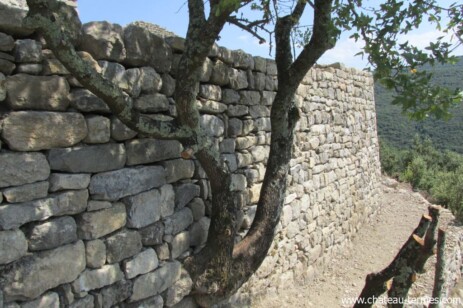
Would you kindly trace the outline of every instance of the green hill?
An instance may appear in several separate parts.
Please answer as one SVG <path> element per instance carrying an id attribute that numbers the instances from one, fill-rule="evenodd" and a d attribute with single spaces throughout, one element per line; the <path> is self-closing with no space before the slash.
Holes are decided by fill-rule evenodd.
<path id="1" fill-rule="evenodd" d="M 384 140 L 388 141 L 391 145 L 402 148 L 408 148 L 411 144 L 415 135 L 418 134 L 424 137 L 429 137 L 437 148 L 452 150 L 463 154 L 463 103 L 452 110 L 453 117 L 448 121 L 432 119 L 431 118 L 418 122 L 409 120 L 406 115 L 402 115 L 400 106 L 395 106 L 391 104 L 393 92 L 386 90 L 379 85 L 375 85 L 375 94 L 378 129 L 378 134 Z M 461 56 L 458 63 L 454 65 L 441 65 L 434 68 L 434 81 L 439 84 L 453 89 L 458 88 L 463 89 L 463 56 Z"/>

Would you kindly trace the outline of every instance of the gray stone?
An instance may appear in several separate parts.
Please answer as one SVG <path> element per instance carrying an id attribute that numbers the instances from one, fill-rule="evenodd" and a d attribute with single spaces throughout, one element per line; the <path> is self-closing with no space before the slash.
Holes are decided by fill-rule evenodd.
<path id="1" fill-rule="evenodd" d="M 0 72 L 0 102 L 4 101 L 6 97 L 7 93 L 6 91 L 6 87 L 5 82 L 6 84 L 6 78 L 4 74 Z"/>
<path id="2" fill-rule="evenodd" d="M 188 208 L 183 208 L 181 210 L 166 218 L 165 217 L 164 224 L 165 228 L 164 233 L 170 235 L 174 235 L 182 231 L 187 229 L 189 225 L 193 224 L 193 216 L 192 211 Z"/>
<path id="3" fill-rule="evenodd" d="M 73 215 L 84 211 L 87 205 L 88 195 L 88 190 L 82 190 L 80 191 L 70 191 L 50 196 L 52 197 L 24 203 L 8 204 L 0 206 L 0 228 L 6 230 L 16 228 L 28 222 L 35 221 L 41 221 L 53 216 Z"/>
<path id="4" fill-rule="evenodd" d="M 14 44 L 15 42 L 13 37 L 5 33 L 1 33 L 0 31 L 0 51 L 4 51 L 8 52 L 12 50 L 14 48 Z"/>
<path id="5" fill-rule="evenodd" d="M 40 63 L 42 60 L 42 44 L 37 41 L 29 39 L 23 39 L 21 40 L 16 40 L 15 45 L 14 51 L 15 61 L 21 63 Z"/>
<path id="6" fill-rule="evenodd" d="M 126 143 L 127 155 L 127 165 L 145 164 L 169 159 L 180 158 L 180 154 L 182 150 L 182 146 L 178 141 L 174 140 L 141 139 L 133 140 Z"/>
<path id="7" fill-rule="evenodd" d="M 112 83 L 122 88 L 122 87 L 125 83 L 124 76 L 126 71 L 124 66 L 118 63 L 100 60 L 98 63 L 101 68 L 101 73 L 103 77 Z"/>
<path id="8" fill-rule="evenodd" d="M 268 75 L 272 75 L 276 76 L 278 72 L 277 69 L 276 62 L 273 60 L 271 60 L 267 59 L 267 73 Z"/>
<path id="9" fill-rule="evenodd" d="M 87 143 L 93 144 L 100 143 L 105 143 L 109 142 L 110 138 L 110 121 L 108 117 L 94 115 L 90 115 L 85 118 L 87 125 L 88 131 L 88 135 L 83 141 Z"/>
<path id="10" fill-rule="evenodd" d="M 40 223 L 31 227 L 26 233 L 29 244 L 29 250 L 33 251 L 50 249 L 67 244 L 71 243 L 77 240 L 76 225 L 75 220 L 71 217 L 61 217 L 49 220 L 43 223 Z"/>
<path id="11" fill-rule="evenodd" d="M 21 308 L 60 308 L 60 302 L 58 294 L 54 292 L 47 292 L 36 300 L 25 303 L 21 305 Z"/>
<path id="12" fill-rule="evenodd" d="M 175 305 L 180 302 L 183 298 L 189 294 L 192 288 L 193 283 L 187 271 L 182 268 L 181 276 L 174 284 L 173 286 L 168 289 L 163 295 L 164 299 L 164 303 L 166 307 L 171 307 Z"/>
<path id="13" fill-rule="evenodd" d="M 131 308 L 163 308 L 164 306 L 163 299 L 160 295 L 156 295 L 158 296 L 151 297 L 145 300 L 139 301 L 135 303 L 131 304 L 128 304 L 124 307 Z"/>
<path id="14" fill-rule="evenodd" d="M 132 97 L 137 97 L 140 95 L 141 91 L 141 72 L 139 68 L 130 68 L 132 69 L 127 69 L 124 73 L 119 83 L 119 87 L 127 93 Z"/>
<path id="15" fill-rule="evenodd" d="M 130 297 L 132 290 L 133 285 L 132 281 L 128 280 L 122 280 L 102 289 L 101 289 L 100 293 L 102 298 L 102 302 L 101 307 L 106 308 L 114 307 L 116 304 L 121 302 Z"/>
<path id="16" fill-rule="evenodd" d="M 84 112 L 94 112 L 109 113 L 110 109 L 105 102 L 93 94 L 93 93 L 86 89 L 73 89 L 70 94 L 69 97 L 71 101 L 71 106 L 79 111 Z"/>
<path id="17" fill-rule="evenodd" d="M 248 54 L 241 50 L 232 51 L 232 53 L 234 62 L 233 63 L 234 67 L 242 69 L 254 69 L 254 60 L 252 56 L 253 55 Z"/>
<path id="18" fill-rule="evenodd" d="M 149 246 L 161 244 L 164 234 L 164 225 L 163 223 L 159 221 L 149 226 L 139 230 L 140 234 L 142 238 L 142 244 L 146 246 Z"/>
<path id="19" fill-rule="evenodd" d="M 267 71 L 267 59 L 266 59 L 262 57 L 256 56 L 252 59 L 254 59 L 254 70 L 257 71 L 264 73 L 268 72 Z"/>
<path id="20" fill-rule="evenodd" d="M 78 229 L 77 230 L 79 238 L 89 240 L 98 238 L 113 232 L 123 227 L 126 223 L 126 211 L 125 207 L 123 203 L 116 203 L 110 208 L 98 211 L 91 212 L 87 212 L 80 215 L 76 217 Z"/>
<path id="21" fill-rule="evenodd" d="M 50 173 L 50 168 L 47 160 L 42 153 L 21 153 L 5 152 L 0 154 L 0 187 L 17 186 L 44 180 L 47 179 Z"/>
<path id="22" fill-rule="evenodd" d="M 172 52 L 170 47 L 165 43 L 163 38 L 151 32 L 142 26 L 132 23 L 125 27 L 124 32 L 124 41 L 126 48 L 127 56 L 125 62 L 132 66 L 141 66 L 148 65 L 153 67 L 158 72 L 167 72 L 170 70 L 172 61 Z"/>
<path id="23" fill-rule="evenodd" d="M 225 104 L 214 101 L 208 100 L 204 101 L 197 101 L 197 105 L 200 112 L 200 113 L 215 114 L 220 114 L 226 111 L 227 110 L 227 106 Z"/>
<path id="24" fill-rule="evenodd" d="M 123 29 L 119 24 L 112 24 L 106 21 L 102 21 L 100 22 L 91 22 L 87 23 L 82 26 L 82 37 L 79 48 L 88 52 L 97 60 L 106 60 L 119 62 L 125 60 L 126 52 L 122 37 Z"/>
<path id="25" fill-rule="evenodd" d="M 108 201 L 99 201 L 91 200 L 88 202 L 87 211 L 96 211 L 98 210 L 110 208 L 112 205 L 112 203 Z"/>
<path id="26" fill-rule="evenodd" d="M 220 86 L 215 85 L 211 84 L 203 84 L 201 85 L 200 86 L 200 90 L 199 95 L 204 98 L 207 99 L 217 101 L 221 101 L 222 97 L 222 94 Z"/>
<path id="27" fill-rule="evenodd" d="M 176 36 L 171 36 L 173 37 L 167 37 L 165 40 L 166 42 L 173 50 L 183 52 L 185 49 L 185 38 L 180 37 Z"/>
<path id="28" fill-rule="evenodd" d="M 99 268 L 103 266 L 105 264 L 106 260 L 106 247 L 103 241 L 98 239 L 90 241 L 89 241 L 85 243 L 86 253 L 86 259 L 87 267 L 94 268 Z"/>
<path id="29" fill-rule="evenodd" d="M 142 249 L 141 237 L 139 233 L 135 231 L 125 230 L 121 230 L 107 238 L 105 240 L 107 256 L 107 263 L 115 263 L 127 258 L 131 257 L 137 254 Z"/>
<path id="30" fill-rule="evenodd" d="M 252 155 L 248 153 L 237 153 L 237 158 L 238 168 L 247 167 L 245 166 L 250 166 L 252 163 Z"/>
<path id="31" fill-rule="evenodd" d="M 38 110 L 65 111 L 69 104 L 68 96 L 70 87 L 68 83 L 64 77 L 54 76 L 34 76 L 23 74 L 19 74 L 12 76 L 6 78 L 6 86 L 8 93 L 6 101 L 13 110 L 22 110 L 26 109 Z"/>
<path id="32" fill-rule="evenodd" d="M 0 247 L 3 247 L 0 251 L 0 264 L 6 264 L 14 261 L 26 255 L 27 251 L 27 241 L 23 233 L 19 230 L 13 230 L 11 231 L 0 231 Z"/>
<path id="33" fill-rule="evenodd" d="M 166 177 L 167 183 L 172 183 L 182 179 L 189 179 L 193 177 L 195 168 L 193 161 L 189 160 L 179 159 L 174 160 L 164 161 L 162 164 L 166 171 Z"/>
<path id="34" fill-rule="evenodd" d="M 206 115 L 201 115 L 200 120 L 200 125 L 203 130 L 210 136 L 218 137 L 223 135 L 224 133 L 225 128 L 224 123 L 221 119 L 216 116 L 205 114 Z"/>
<path id="35" fill-rule="evenodd" d="M 113 201 L 123 197 L 137 194 L 165 184 L 165 173 L 164 168 L 157 166 L 144 166 L 146 167 L 132 168 L 126 168 L 114 171 L 106 172 L 97 174 L 92 177 L 89 188 L 91 194 L 94 200 L 108 200 Z"/>
<path id="36" fill-rule="evenodd" d="M 8 76 L 9 75 L 15 70 L 16 66 L 13 62 L 0 58 L 0 73 L 2 73 Z"/>
<path id="37" fill-rule="evenodd" d="M 170 253 L 169 246 L 167 243 L 163 243 L 159 245 L 157 245 L 154 247 L 155 249 L 159 260 L 165 261 L 170 259 Z"/>
<path id="38" fill-rule="evenodd" d="M 235 140 L 232 138 L 227 138 L 229 139 L 224 139 L 220 144 L 220 152 L 223 153 L 231 154 L 235 153 Z"/>
<path id="39" fill-rule="evenodd" d="M 112 144 L 96 145 L 90 146 L 59 149 L 51 149 L 48 155 L 51 169 L 65 172 L 80 173 L 93 173 L 119 169 L 125 165 L 126 157 L 125 149 L 123 144 L 111 143 Z"/>
<path id="40" fill-rule="evenodd" d="M 131 228 L 141 228 L 149 225 L 159 220 L 161 216 L 161 195 L 159 190 L 155 189 L 149 191 L 138 194 L 133 196 L 127 197 L 122 200 L 126 205 L 127 211 L 127 226 Z M 173 204 L 173 198 L 171 198 L 172 202 Z"/>
<path id="41" fill-rule="evenodd" d="M 270 118 L 259 118 L 255 120 L 255 125 L 259 130 L 260 131 L 265 131 L 270 132 L 271 130 L 271 122 Z"/>
<path id="42" fill-rule="evenodd" d="M 253 105 L 255 106 L 250 106 L 249 111 L 250 115 L 254 118 L 266 117 L 270 117 L 270 108 L 260 105 Z"/>
<path id="43" fill-rule="evenodd" d="M 224 47 L 219 47 L 218 58 L 224 62 L 228 64 L 233 64 L 233 56 L 232 51 Z"/>
<path id="44" fill-rule="evenodd" d="M 46 197 L 48 193 L 49 185 L 49 181 L 42 181 L 44 182 L 39 182 L 5 189 L 3 192 L 3 194 L 6 200 L 11 203 L 26 202 Z"/>
<path id="45" fill-rule="evenodd" d="M 51 250 L 40 252 L 34 254 L 23 258 L 16 263 L 14 268 L 5 273 L 6 284 L 4 290 L 4 296 L 6 301 L 23 300 L 27 300 L 35 298 L 47 290 L 54 288 L 62 284 L 74 281 L 77 277 L 85 268 L 85 248 L 81 240 L 76 243 L 64 246 Z"/>
<path id="46" fill-rule="evenodd" d="M 278 80 L 276 76 L 271 76 L 267 75 L 266 78 L 265 90 L 272 91 L 277 91 L 278 89 Z"/>
<path id="47" fill-rule="evenodd" d="M 113 116 L 111 119 L 111 124 L 110 128 L 111 132 L 111 138 L 112 138 L 117 141 L 122 141 L 134 138 L 137 134 L 137 132 L 132 130 L 119 120 L 117 117 Z"/>
<path id="48" fill-rule="evenodd" d="M 214 65 L 212 69 L 212 74 L 210 79 L 211 83 L 223 86 L 227 85 L 230 81 L 230 68 L 225 64 L 222 61 L 218 60 Z"/>
<path id="49" fill-rule="evenodd" d="M 175 91 L 176 86 L 176 82 L 175 79 L 168 74 L 163 74 L 162 77 L 162 85 L 161 92 L 167 96 L 169 97 L 172 96 Z"/>
<path id="50" fill-rule="evenodd" d="M 229 105 L 228 107 L 227 114 L 231 117 L 239 117 L 247 115 L 249 112 L 249 107 L 244 105 Z"/>
<path id="51" fill-rule="evenodd" d="M 54 148 L 71 146 L 79 142 L 85 138 L 87 134 L 87 129 L 84 117 L 80 114 L 74 113 L 40 112 L 30 111 L 11 112 L 3 121 L 3 127 L 2 136 L 4 141 L 9 145 L 10 149 L 20 151 L 35 151 Z"/>
<path id="52" fill-rule="evenodd" d="M 239 103 L 245 105 L 255 105 L 260 104 L 261 100 L 261 96 L 260 92 L 256 91 L 250 91 L 244 90 L 246 91 L 240 91 L 240 99 Z"/>
<path id="53" fill-rule="evenodd" d="M 230 171 L 231 172 L 235 172 L 238 168 L 236 156 L 235 154 L 224 154 L 223 153 L 222 158 L 226 163 L 227 164 Z"/>
<path id="54" fill-rule="evenodd" d="M 269 150 L 271 149 L 267 146 L 256 146 L 252 148 L 250 152 L 253 157 L 253 161 L 256 162 L 262 162 L 267 160 L 269 155 Z"/>
<path id="55" fill-rule="evenodd" d="M 205 244 L 207 240 L 208 233 L 210 224 L 210 218 L 206 217 L 203 217 L 200 219 L 191 226 L 189 231 L 190 235 L 190 245 L 194 247 L 199 247 Z"/>
<path id="56" fill-rule="evenodd" d="M 246 71 L 235 69 L 231 69 L 230 74 L 230 87 L 237 90 L 244 89 L 248 87 L 248 82 L 247 75 Z"/>
<path id="57" fill-rule="evenodd" d="M 185 183 L 175 187 L 175 205 L 177 209 L 180 209 L 184 207 L 194 198 L 199 196 L 200 190 L 198 186 L 194 184 L 190 183 Z"/>
<path id="58" fill-rule="evenodd" d="M 28 8 L 26 0 L 5 0 L 0 3 L 0 31 L 3 32 L 8 33 L 12 35 L 27 36 L 33 33 L 33 29 L 23 26 L 23 21 L 27 14 Z"/>
<path id="59" fill-rule="evenodd" d="M 181 265 L 177 260 L 172 262 L 167 262 L 160 268 L 153 272 L 143 275 L 139 277 L 134 280 L 133 293 L 129 300 L 136 301 L 147 298 L 160 293 L 172 286 L 181 276 Z"/>
<path id="60" fill-rule="evenodd" d="M 158 93 L 143 95 L 134 101 L 134 107 L 140 111 L 144 113 L 153 113 L 165 111 L 169 110 L 169 101 L 165 95 Z"/>
<path id="61" fill-rule="evenodd" d="M 69 305 L 69 308 L 93 308 L 95 307 L 94 302 L 94 296 L 90 295 L 88 295 L 76 301 Z"/>
<path id="62" fill-rule="evenodd" d="M 236 103 L 239 101 L 240 97 L 239 93 L 235 90 L 231 89 L 223 89 L 222 92 L 222 102 L 226 104 L 229 104 Z"/>
<path id="63" fill-rule="evenodd" d="M 233 191 L 244 191 L 247 185 L 246 178 L 244 175 L 240 174 L 232 174 L 231 176 L 232 180 L 231 178 L 230 190 Z"/>
<path id="64" fill-rule="evenodd" d="M 213 64 L 211 60 L 208 58 L 206 58 L 201 68 L 200 75 L 200 81 L 203 82 L 207 82 L 210 80 L 212 72 L 212 68 Z"/>
<path id="65" fill-rule="evenodd" d="M 195 308 L 199 307 L 196 302 L 192 296 L 189 296 L 185 297 L 178 303 L 171 307 L 174 308 Z"/>
<path id="66" fill-rule="evenodd" d="M 69 72 L 59 60 L 55 59 L 44 59 L 42 62 L 42 74 L 47 76 L 52 75 L 67 75 L 71 74 Z"/>
<path id="67" fill-rule="evenodd" d="M 230 118 L 228 124 L 228 137 L 234 137 L 242 135 L 243 129 L 243 122 L 240 120 L 236 118 Z"/>
<path id="68" fill-rule="evenodd" d="M 242 137 L 236 138 L 236 149 L 240 150 L 247 149 L 255 145 L 257 141 L 257 138 L 254 136 L 249 136 L 245 137 Z"/>
<path id="69" fill-rule="evenodd" d="M 72 287 L 75 293 L 79 293 L 101 288 L 112 284 L 123 279 L 124 276 L 118 264 L 109 264 L 97 269 L 87 269 L 72 283 Z"/>
<path id="70" fill-rule="evenodd" d="M 129 279 L 135 278 L 136 276 L 147 273 L 152 271 L 158 267 L 159 263 L 156 253 L 153 248 L 149 248 L 134 256 L 132 260 L 125 261 L 123 266 L 126 278 Z"/>
<path id="71" fill-rule="evenodd" d="M 37 75 L 41 74 L 41 73 L 43 69 L 43 65 L 41 64 L 37 64 L 21 63 L 23 64 L 18 64 L 16 68 L 16 73 L 20 74 Z M 22 108 L 20 109 L 24 109 L 26 108 Z"/>
<path id="72" fill-rule="evenodd" d="M 204 201 L 200 198 L 195 198 L 188 204 L 188 209 L 189 207 L 192 212 L 193 217 L 194 221 L 196 221 L 205 216 L 205 206 Z"/>
<path id="73" fill-rule="evenodd" d="M 174 236 L 172 242 L 170 243 L 171 249 L 171 259 L 175 259 L 179 257 L 189 249 L 190 245 L 190 235 L 188 231 L 183 231 L 185 232 L 181 232 Z"/>
<path id="74" fill-rule="evenodd" d="M 142 67 L 141 69 L 140 67 L 141 74 L 140 79 L 141 89 L 141 93 L 155 93 L 161 91 L 163 82 L 161 76 L 151 67 Z"/>
<path id="75" fill-rule="evenodd" d="M 54 192 L 62 190 L 75 190 L 86 189 L 90 182 L 90 174 L 74 174 L 56 173 L 52 173 L 49 180 L 50 186 L 49 188 L 50 192 Z"/>

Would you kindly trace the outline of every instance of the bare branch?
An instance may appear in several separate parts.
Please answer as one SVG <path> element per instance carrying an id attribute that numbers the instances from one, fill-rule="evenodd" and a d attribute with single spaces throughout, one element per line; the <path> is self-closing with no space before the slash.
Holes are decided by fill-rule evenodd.
<path id="1" fill-rule="evenodd" d="M 227 19 L 227 22 L 236 26 L 242 29 L 258 39 L 259 39 L 259 43 L 262 44 L 266 42 L 265 38 L 264 38 L 258 34 L 254 29 L 253 31 L 253 27 L 255 27 L 256 22 L 251 23 L 246 25 L 234 16 L 232 16 Z M 264 28 L 260 27 L 258 27 L 262 29 Z M 254 25 L 254 26 L 252 25 L 253 23 Z"/>

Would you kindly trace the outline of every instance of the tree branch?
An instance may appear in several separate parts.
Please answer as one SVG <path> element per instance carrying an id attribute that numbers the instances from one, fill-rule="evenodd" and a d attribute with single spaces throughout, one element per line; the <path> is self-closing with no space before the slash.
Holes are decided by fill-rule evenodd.
<path id="1" fill-rule="evenodd" d="M 227 22 L 236 26 L 242 29 L 258 39 L 259 39 L 259 44 L 262 44 L 266 42 L 266 40 L 256 32 L 256 31 L 252 29 L 253 27 L 257 26 L 256 22 L 250 23 L 246 25 L 234 16 L 230 16 L 227 20 Z M 262 29 L 265 29 L 261 27 L 259 27 Z"/>

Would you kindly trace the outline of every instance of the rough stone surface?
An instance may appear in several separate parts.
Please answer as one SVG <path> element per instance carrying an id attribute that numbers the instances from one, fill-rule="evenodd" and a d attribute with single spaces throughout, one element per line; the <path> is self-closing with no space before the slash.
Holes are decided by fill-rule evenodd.
<path id="1" fill-rule="evenodd" d="M 158 267 L 159 263 L 156 253 L 153 248 L 149 248 L 137 254 L 132 260 L 124 261 L 124 270 L 126 278 L 129 279 L 135 278 L 136 276 L 147 273 L 152 271 Z"/>
<path id="2" fill-rule="evenodd" d="M 20 111 L 11 113 L 4 119 L 3 126 L 2 137 L 12 150 L 23 151 L 35 151 L 47 149 L 71 146 L 79 142 L 87 136 L 87 128 L 85 120 L 81 114 L 75 113 L 42 112 L 28 111 Z"/>
<path id="3" fill-rule="evenodd" d="M 109 286 L 102 289 L 101 294 L 102 301 L 101 306 L 103 308 L 107 308 L 114 307 L 116 304 L 121 302 L 130 297 L 132 290 L 133 285 L 132 281 L 128 280 L 121 280 Z"/>
<path id="4" fill-rule="evenodd" d="M 126 223 L 126 211 L 125 207 L 123 203 L 116 203 L 110 208 L 98 211 L 91 212 L 87 212 L 82 214 L 77 217 L 78 234 L 79 238 L 86 239 L 86 240 L 95 239 L 101 237 L 117 230 L 123 227 Z"/>
<path id="5" fill-rule="evenodd" d="M 16 40 L 14 50 L 15 61 L 21 63 L 38 63 L 42 61 L 42 45 L 40 42 L 30 39 L 24 39 L 20 40 Z"/>
<path id="6" fill-rule="evenodd" d="M 74 244 L 64 246 L 51 250 L 40 252 L 23 258 L 16 264 L 14 269 L 7 272 L 4 276 L 8 283 L 4 289 L 4 297 L 6 301 L 34 299 L 45 291 L 66 283 L 74 281 L 77 277 L 85 268 L 85 250 L 83 242 L 79 241 Z"/>
<path id="7" fill-rule="evenodd" d="M 90 53 L 95 59 L 99 60 L 120 61 L 124 60 L 126 53 L 124 43 L 122 37 L 123 30 L 121 26 L 117 24 L 113 24 L 106 21 L 99 22 L 90 22 L 83 25 L 82 30 L 83 34 L 81 39 L 80 48 Z"/>
<path id="8" fill-rule="evenodd" d="M 13 72 L 16 67 L 16 66 L 13 62 L 3 59 L 0 56 L 0 73 L 7 75 L 9 75 Z"/>
<path id="9" fill-rule="evenodd" d="M 97 269 L 87 269 L 73 282 L 72 286 L 75 293 L 79 293 L 101 288 L 112 284 L 123 279 L 124 275 L 120 269 L 118 264 L 109 264 Z"/>
<path id="10" fill-rule="evenodd" d="M 83 141 L 90 144 L 104 143 L 109 142 L 110 138 L 110 119 L 103 116 L 90 115 L 86 117 L 86 121 L 88 130 L 88 135 Z"/>
<path id="11" fill-rule="evenodd" d="M 178 303 L 186 296 L 190 293 L 193 283 L 187 271 L 182 269 L 181 275 L 179 279 L 175 282 L 173 286 L 168 289 L 163 295 L 164 301 L 165 306 L 171 307 Z"/>
<path id="12" fill-rule="evenodd" d="M 126 196 L 134 195 L 141 192 L 157 187 L 159 187 L 165 184 L 165 173 L 164 168 L 157 166 L 145 166 L 147 167 L 131 168 L 126 168 L 113 171 L 96 174 L 91 179 L 89 190 L 95 200 L 116 200 Z"/>
<path id="13" fill-rule="evenodd" d="M 112 235 L 105 240 L 107 256 L 107 263 L 114 263 L 133 256 L 139 252 L 142 248 L 141 237 L 139 233 L 135 231 L 123 230 Z"/>
<path id="14" fill-rule="evenodd" d="M 86 253 L 86 259 L 87 267 L 94 268 L 99 268 L 101 267 L 105 264 L 106 260 L 106 247 L 103 241 L 101 240 L 98 239 L 94 240 L 88 241 L 85 243 Z"/>
<path id="15" fill-rule="evenodd" d="M 177 209 L 180 209 L 186 206 L 193 198 L 198 197 L 200 193 L 200 189 L 197 185 L 189 183 L 185 183 L 187 184 L 182 184 L 176 187 L 175 190 L 175 205 Z"/>
<path id="16" fill-rule="evenodd" d="M 175 259 L 181 256 L 184 252 L 188 250 L 190 246 L 190 235 L 188 231 L 183 231 L 174 236 L 171 243 L 170 242 L 171 252 L 171 259 Z"/>
<path id="17" fill-rule="evenodd" d="M 9 0 L 0 2 L 0 31 L 8 33 L 12 35 L 26 36 L 32 34 L 33 29 L 28 28 L 23 26 L 23 21 L 27 14 L 28 10 L 26 0 Z"/>
<path id="18" fill-rule="evenodd" d="M 149 225 L 159 220 L 161 216 L 161 195 L 159 190 L 154 189 L 149 191 L 145 192 L 132 196 L 124 198 L 123 201 L 126 205 L 127 211 L 127 226 L 131 228 L 141 228 Z"/>
<path id="19" fill-rule="evenodd" d="M 111 119 L 111 124 L 110 128 L 111 134 L 111 138 L 112 138 L 117 141 L 122 141 L 134 138 L 137 134 L 137 132 L 132 130 L 123 123 L 117 118 L 113 116 Z"/>
<path id="20" fill-rule="evenodd" d="M 163 239 L 164 233 L 164 224 L 160 221 L 153 224 L 142 229 L 140 229 L 140 234 L 142 238 L 142 242 L 144 246 L 151 246 L 161 244 Z"/>
<path id="21" fill-rule="evenodd" d="M 134 105 L 135 108 L 144 113 L 153 113 L 167 111 L 169 108 L 169 101 L 167 97 L 163 94 L 157 93 L 152 94 L 144 95 L 135 100 Z"/>
<path id="22" fill-rule="evenodd" d="M 190 229 L 190 245 L 196 247 L 197 247 L 201 246 L 205 244 L 207 239 L 209 227 L 210 225 L 210 218 L 206 217 L 202 217 L 202 218 L 192 225 Z"/>
<path id="23" fill-rule="evenodd" d="M 60 302 L 58 293 L 52 292 L 48 292 L 37 299 L 33 301 L 28 302 L 21 305 L 21 308 L 60 308 Z"/>
<path id="24" fill-rule="evenodd" d="M 207 134 L 211 136 L 218 137 L 223 135 L 225 130 L 224 122 L 219 118 L 217 116 L 209 115 L 205 114 L 207 115 L 201 115 L 200 120 L 200 125 L 201 127 L 206 133 Z"/>
<path id="25" fill-rule="evenodd" d="M 196 221 L 203 217 L 205 214 L 205 206 L 204 201 L 200 198 L 194 198 L 188 205 L 188 206 L 192 212 L 194 220 Z"/>
<path id="26" fill-rule="evenodd" d="M 13 230 L 11 231 L 0 231 L 0 245 L 3 249 L 0 250 L 0 264 L 7 264 L 20 258 L 27 254 L 27 241 L 23 233 L 19 230 Z"/>
<path id="27" fill-rule="evenodd" d="M 49 181 L 45 181 L 41 182 L 38 182 L 30 184 L 26 184 L 24 185 L 11 188 L 8 188 L 3 191 L 3 195 L 8 202 L 13 203 L 26 202 L 46 197 L 48 193 L 49 185 Z"/>
<path id="28" fill-rule="evenodd" d="M 165 228 L 164 233 L 169 235 L 172 234 L 174 235 L 186 229 L 193 221 L 193 215 L 190 209 L 188 208 L 184 208 L 169 217 L 168 217 L 164 220 L 164 224 Z"/>
<path id="29" fill-rule="evenodd" d="M 172 183 L 182 179 L 189 179 L 193 177 L 195 168 L 193 161 L 189 160 L 179 159 L 174 160 L 169 160 L 162 163 L 162 164 L 166 171 L 166 179 L 167 183 Z"/>
<path id="30" fill-rule="evenodd" d="M 109 107 L 102 100 L 86 89 L 73 89 L 70 94 L 71 106 L 79 111 L 84 112 L 96 112 L 109 113 L 110 111 Z"/>
<path id="31" fill-rule="evenodd" d="M 71 243 L 77 240 L 76 223 L 72 217 L 67 216 L 48 220 L 47 222 L 37 224 L 30 228 L 27 233 L 27 237 L 29 244 L 29 250 L 31 251 L 51 249 L 60 246 Z"/>
<path id="32" fill-rule="evenodd" d="M 83 298 L 75 301 L 71 304 L 70 303 L 69 308 L 93 308 L 95 307 L 94 302 L 94 296 L 90 295 L 88 295 Z"/>
<path id="33" fill-rule="evenodd" d="M 75 190 L 86 189 L 90 182 L 90 174 L 77 174 L 55 173 L 51 173 L 49 180 L 49 188 L 50 192 L 54 192 L 62 190 Z"/>
<path id="34" fill-rule="evenodd" d="M 1 33 L 0 31 L 0 51 L 2 51 L 6 52 L 10 51 L 14 48 L 14 44 L 15 42 L 13 37 L 5 33 Z"/>
<path id="35" fill-rule="evenodd" d="M 180 154 L 182 150 L 182 146 L 178 141 L 174 140 L 141 139 L 130 141 L 126 143 L 127 155 L 127 165 L 145 164 L 169 159 L 180 158 Z"/>
<path id="36" fill-rule="evenodd" d="M 162 77 L 156 72 L 154 68 L 150 67 L 142 67 L 141 70 L 141 75 L 140 79 L 141 87 L 141 92 L 144 93 L 155 93 L 161 91 L 162 87 Z"/>

